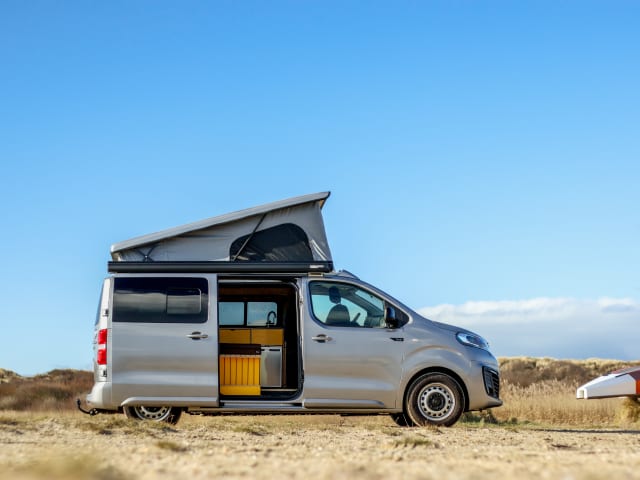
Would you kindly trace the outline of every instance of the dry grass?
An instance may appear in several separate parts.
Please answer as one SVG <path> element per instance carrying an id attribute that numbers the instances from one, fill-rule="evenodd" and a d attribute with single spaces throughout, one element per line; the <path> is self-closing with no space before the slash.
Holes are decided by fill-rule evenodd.
<path id="1" fill-rule="evenodd" d="M 26 480 L 39 480 L 43 479 L 52 480 L 129 480 L 133 478 L 132 476 L 124 473 L 117 467 L 109 466 L 103 466 L 88 456 L 81 456 L 79 457 L 49 458 L 45 457 L 37 460 L 27 465 L 20 466 L 9 473 L 5 478 L 9 479 Z"/>
<path id="2" fill-rule="evenodd" d="M 514 357 L 500 359 L 501 377 L 501 396 L 505 405 L 490 412 L 501 423 L 521 423 L 530 422 L 549 425 L 604 426 L 628 426 L 637 422 L 639 417 L 633 415 L 633 409 L 622 399 L 576 400 L 575 395 L 576 389 L 581 385 L 597 377 L 618 369 L 634 365 L 640 365 L 640 362 L 625 362 L 614 360 L 591 359 L 585 360 L 558 360 L 547 358 Z"/>
<path id="3" fill-rule="evenodd" d="M 633 362 L 616 360 L 594 358 L 583 360 L 561 360 L 550 358 L 518 357 L 503 357 L 499 359 L 502 382 L 526 387 L 535 383 L 542 383 L 550 381 L 559 381 L 576 387 L 598 376 L 603 375 L 622 368 L 640 365 L 640 361 Z"/>
<path id="4" fill-rule="evenodd" d="M 617 420 L 617 414 L 623 399 L 577 400 L 575 396 L 575 388 L 560 381 L 547 381 L 523 387 L 511 384 L 504 384 L 502 388 L 503 407 L 493 410 L 493 414 L 498 421 L 514 423 L 529 422 L 548 424 L 597 426 L 614 425 Z"/>
<path id="5" fill-rule="evenodd" d="M 67 410 L 75 408 L 75 399 L 89 392 L 93 384 L 93 376 L 91 372 L 75 370 L 53 370 L 47 373 L 31 377 L 22 377 L 10 371 L 0 369 L 0 410 L 27 411 L 54 411 Z"/>
<path id="6" fill-rule="evenodd" d="M 631 399 L 575 400 L 575 390 L 582 383 L 630 363 L 605 360 L 576 361 L 528 358 L 501 358 L 503 407 L 466 415 L 455 427 L 409 429 L 396 426 L 388 416 L 342 417 L 337 415 L 259 416 L 221 416 L 211 417 L 184 415 L 178 426 L 131 420 L 119 414 L 90 417 L 74 410 L 73 399 L 89 390 L 92 380 L 90 372 L 56 371 L 29 379 L 0 373 L 0 408 L 0 480 L 150 480 L 227 478 L 261 480 L 306 478 L 310 479 L 389 480 L 435 478 L 446 480 L 487 480 L 497 478 L 528 480 L 551 478 L 606 480 L 613 478 L 640 479 L 640 455 L 637 448 L 640 429 L 640 402 Z"/>
<path id="7" fill-rule="evenodd" d="M 482 429 L 463 422 L 451 428 L 406 429 L 396 426 L 388 416 L 346 417 L 321 415 L 305 416 L 185 416 L 178 426 L 165 429 L 151 422 L 136 422 L 119 415 L 90 417 L 74 412 L 47 413 L 33 412 L 13 412 L 4 419 L 15 418 L 8 428 L 0 428 L 0 479 L 107 480 L 166 480 L 176 478 L 204 479 L 215 478 L 270 480 L 276 476 L 282 479 L 406 480 L 432 478 L 447 480 L 486 480 L 498 478 L 516 478 L 523 480 L 550 478 L 605 480 L 612 478 L 639 479 L 638 430 L 610 428 L 601 429 L 542 427 L 538 425 L 488 425 Z"/>
<path id="8" fill-rule="evenodd" d="M 640 399 L 626 398 L 625 397 L 619 410 L 619 418 L 622 424 L 636 424 L 640 423 Z"/>

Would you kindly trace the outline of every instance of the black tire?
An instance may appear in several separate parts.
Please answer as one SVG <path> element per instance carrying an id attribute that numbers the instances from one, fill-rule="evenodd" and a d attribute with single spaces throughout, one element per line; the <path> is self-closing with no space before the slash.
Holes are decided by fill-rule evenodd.
<path id="1" fill-rule="evenodd" d="M 419 426 L 436 425 L 450 427 L 458 421 L 464 410 L 464 396 L 463 391 L 458 382 L 448 375 L 440 373 L 430 373 L 418 377 L 409 387 L 405 402 L 405 414 L 408 420 Z"/>
<path id="2" fill-rule="evenodd" d="M 404 413 L 393 413 L 395 414 L 390 414 L 390 416 L 395 423 L 399 426 L 404 427 L 414 426 L 414 425 L 408 418 Z"/>
<path id="3" fill-rule="evenodd" d="M 161 422 L 165 422 L 173 425 L 177 424 L 182 414 L 182 409 L 175 407 L 165 407 L 129 406 L 124 408 L 124 413 L 127 418 L 138 420 Z"/>

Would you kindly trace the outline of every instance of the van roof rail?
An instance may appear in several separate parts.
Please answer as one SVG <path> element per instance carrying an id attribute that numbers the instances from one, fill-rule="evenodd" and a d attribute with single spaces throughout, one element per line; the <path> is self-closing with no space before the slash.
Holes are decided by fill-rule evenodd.
<path id="1" fill-rule="evenodd" d="M 220 261 L 155 261 L 147 262 L 125 261 L 109 261 L 108 266 L 109 273 L 244 273 L 301 273 L 320 272 L 327 273 L 333 271 L 333 262 L 329 261 L 323 262 L 319 261 L 309 262 L 254 262 L 240 261 L 236 262 Z"/>

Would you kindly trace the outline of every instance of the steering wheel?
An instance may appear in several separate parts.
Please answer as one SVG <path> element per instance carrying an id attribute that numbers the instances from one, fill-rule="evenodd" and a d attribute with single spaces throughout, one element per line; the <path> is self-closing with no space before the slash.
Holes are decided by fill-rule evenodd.
<path id="1" fill-rule="evenodd" d="M 277 322 L 277 316 L 276 312 L 272 311 L 270 311 L 267 316 L 267 325 L 275 325 Z"/>

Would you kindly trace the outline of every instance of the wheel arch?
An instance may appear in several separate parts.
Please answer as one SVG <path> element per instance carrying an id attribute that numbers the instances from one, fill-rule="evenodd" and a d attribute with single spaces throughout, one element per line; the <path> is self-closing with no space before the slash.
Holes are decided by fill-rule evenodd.
<path id="1" fill-rule="evenodd" d="M 468 390 L 465 383 L 460 376 L 454 371 L 445 367 L 437 366 L 432 366 L 420 370 L 413 375 L 405 384 L 402 399 L 402 410 L 404 411 L 409 391 L 411 386 L 416 379 L 426 374 L 435 373 L 444 374 L 449 376 L 456 381 L 456 383 L 460 386 L 464 402 L 463 412 L 467 412 L 469 407 L 469 397 Z"/>
<path id="2" fill-rule="evenodd" d="M 127 418 L 138 421 L 150 421 L 165 422 L 173 425 L 177 424 L 181 417 L 184 409 L 180 407 L 162 406 L 164 407 L 132 406 L 123 406 L 123 412 Z"/>

